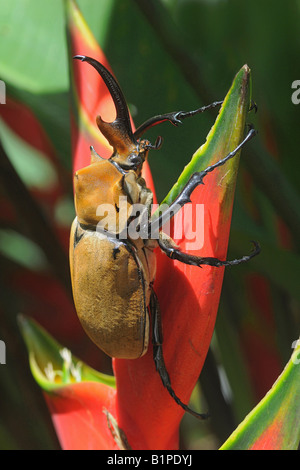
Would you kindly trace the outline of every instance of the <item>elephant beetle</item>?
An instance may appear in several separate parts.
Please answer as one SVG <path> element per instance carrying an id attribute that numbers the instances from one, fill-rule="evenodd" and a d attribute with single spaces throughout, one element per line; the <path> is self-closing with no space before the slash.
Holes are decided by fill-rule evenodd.
<path id="1" fill-rule="evenodd" d="M 164 361 L 161 316 L 157 298 L 153 289 L 156 267 L 154 250 L 158 247 L 169 257 L 191 265 L 229 266 L 244 263 L 260 252 L 257 242 L 252 253 L 240 259 L 225 261 L 210 257 L 197 257 L 180 251 L 170 237 L 161 236 L 161 226 L 169 220 L 188 202 L 193 191 L 203 180 L 207 174 L 235 156 L 238 152 L 257 133 L 252 127 L 238 147 L 224 158 L 203 171 L 193 174 L 183 189 L 171 205 L 156 218 L 151 217 L 152 194 L 141 175 L 142 168 L 150 149 L 159 149 L 163 140 L 159 136 L 154 145 L 141 137 L 148 129 L 165 121 L 178 125 L 184 119 L 222 104 L 217 102 L 190 112 L 175 112 L 156 116 L 148 120 L 133 132 L 126 102 L 118 83 L 112 75 L 100 62 L 86 56 L 73 57 L 89 64 L 100 74 L 112 97 L 116 110 L 116 119 L 110 123 L 97 116 L 96 121 L 99 128 L 114 150 L 109 159 L 102 159 L 91 146 L 91 164 L 77 171 L 74 178 L 74 185 L 76 217 L 72 225 L 70 241 L 70 266 L 74 301 L 77 313 L 83 328 L 94 343 L 108 355 L 115 358 L 136 359 L 147 353 L 150 334 L 149 313 L 151 317 L 154 362 L 163 384 L 179 406 L 199 419 L 203 419 L 207 415 L 194 412 L 175 395 Z M 143 229 L 143 236 L 123 236 L 131 222 Z M 144 209 L 136 216 L 133 207 L 137 204 Z M 100 210 L 105 207 L 107 216 Z"/>

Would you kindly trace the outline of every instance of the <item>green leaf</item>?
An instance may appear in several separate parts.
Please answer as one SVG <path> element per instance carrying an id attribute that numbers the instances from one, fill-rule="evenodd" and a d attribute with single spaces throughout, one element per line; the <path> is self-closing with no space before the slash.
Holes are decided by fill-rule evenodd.
<path id="1" fill-rule="evenodd" d="M 19 325 L 29 353 L 29 360 L 32 373 L 36 381 L 44 391 L 50 392 L 68 384 L 85 381 L 92 381 L 102 383 L 110 386 L 115 387 L 115 377 L 100 373 L 83 363 L 77 358 L 71 355 L 70 351 L 62 346 L 55 340 L 40 326 L 33 320 L 24 316 L 19 316 Z"/>
<path id="2" fill-rule="evenodd" d="M 290 360 L 284 370 L 271 389 L 256 407 L 249 414 L 222 446 L 220 450 L 248 450 L 252 449 L 261 450 L 297 450 L 300 439 L 300 366 L 300 341 L 298 341 Z"/>
<path id="3" fill-rule="evenodd" d="M 35 271 L 39 271 L 47 267 L 47 261 L 43 252 L 39 246 L 31 240 L 23 235 L 14 230 L 8 229 L 0 229 L 0 252 L 9 259 L 27 268 Z"/>
<path id="4" fill-rule="evenodd" d="M 240 143 L 243 137 L 247 113 L 250 107 L 251 91 L 251 75 L 249 67 L 246 64 L 237 74 L 228 93 L 223 103 L 216 121 L 208 135 L 206 141 L 195 153 L 192 159 L 181 174 L 178 180 L 161 204 L 169 204 L 176 198 L 190 178 L 195 172 L 203 170 L 214 163 L 223 158 L 237 147 Z M 225 193 L 229 182 L 235 178 L 238 166 L 239 154 L 226 163 L 228 171 L 226 175 L 226 184 L 224 184 L 224 191 L 218 192 L 222 202 L 222 197 Z M 231 200 L 227 190 L 226 197 Z"/>
<path id="5" fill-rule="evenodd" d="M 54 167 L 49 158 L 40 151 L 27 143 L 23 140 L 0 119 L 0 137 L 14 167 L 25 185 L 36 189 L 45 190 L 50 189 L 57 184 L 58 178 Z"/>
<path id="6" fill-rule="evenodd" d="M 35 93 L 50 92 L 68 89 L 68 78 L 66 64 L 66 46 L 64 40 L 64 31 L 61 0 L 51 0 L 51 2 L 41 2 L 37 0 L 16 0 L 12 3 L 5 0 L 0 0 L 0 8 L 1 12 L 0 23 L 1 40 L 0 45 L 0 75 L 2 79 L 16 86 Z"/>

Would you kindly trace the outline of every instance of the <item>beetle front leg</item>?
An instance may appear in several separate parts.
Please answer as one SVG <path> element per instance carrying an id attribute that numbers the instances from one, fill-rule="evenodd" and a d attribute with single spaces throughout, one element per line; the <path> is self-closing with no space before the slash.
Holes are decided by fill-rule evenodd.
<path id="1" fill-rule="evenodd" d="M 210 416 L 205 413 L 198 413 L 194 411 L 181 401 L 172 388 L 170 378 L 165 365 L 163 354 L 162 345 L 163 341 L 161 317 L 159 305 L 157 297 L 155 293 L 152 288 L 150 300 L 150 308 L 152 323 L 152 333 L 153 355 L 154 360 L 156 369 L 159 374 L 163 384 L 177 404 L 183 408 L 184 410 L 200 420 L 206 419 Z"/>
<path id="2" fill-rule="evenodd" d="M 143 134 L 148 130 L 153 127 L 164 122 L 168 121 L 174 125 L 177 126 L 181 124 L 183 119 L 194 116 L 194 115 L 202 113 L 208 110 L 216 107 L 221 105 L 224 101 L 215 101 L 215 102 L 192 111 L 185 112 L 181 111 L 172 112 L 155 116 L 149 119 L 137 128 L 134 134 L 135 138 L 140 138 L 142 134 Z"/>
<path id="3" fill-rule="evenodd" d="M 167 209 L 162 212 L 158 217 L 151 219 L 148 229 L 149 236 L 153 238 L 159 238 L 159 231 L 163 225 L 169 221 L 183 206 L 191 201 L 190 197 L 197 186 L 204 183 L 203 181 L 206 175 L 224 164 L 238 153 L 246 143 L 250 141 L 258 132 L 249 124 L 249 132 L 241 143 L 231 152 L 227 156 L 200 172 L 195 172 L 191 177 L 180 193 Z"/>

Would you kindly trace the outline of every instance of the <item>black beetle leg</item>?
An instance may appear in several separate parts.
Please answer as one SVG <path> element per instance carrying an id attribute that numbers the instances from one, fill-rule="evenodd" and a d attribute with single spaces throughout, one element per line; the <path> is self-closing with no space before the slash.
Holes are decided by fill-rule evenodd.
<path id="1" fill-rule="evenodd" d="M 161 316 L 159 305 L 157 297 L 155 293 L 152 288 L 152 291 L 150 301 L 150 309 L 152 321 L 152 333 L 153 355 L 154 360 L 156 369 L 159 374 L 163 384 L 177 404 L 183 408 L 184 410 L 200 420 L 206 419 L 210 416 L 205 413 L 198 413 L 192 410 L 178 398 L 173 389 L 171 383 L 169 375 L 167 371 L 163 356 L 162 344 L 163 342 Z"/>
<path id="2" fill-rule="evenodd" d="M 148 233 L 151 238 L 159 239 L 159 229 L 166 223 L 187 203 L 191 202 L 191 194 L 198 185 L 203 184 L 203 180 L 206 175 L 214 170 L 218 167 L 224 165 L 227 161 L 235 156 L 247 142 L 251 140 L 258 132 L 250 124 L 248 133 L 242 142 L 231 152 L 225 157 L 214 164 L 208 167 L 203 171 L 194 173 L 177 197 L 168 208 L 165 209 L 158 217 L 151 219 L 148 229 Z"/>
<path id="3" fill-rule="evenodd" d="M 201 257 L 185 253 L 175 248 L 173 244 L 169 243 L 168 240 L 164 239 L 161 236 L 159 240 L 159 245 L 161 249 L 168 257 L 172 259 L 177 260 L 185 264 L 201 267 L 201 265 L 207 265 L 215 267 L 229 266 L 238 265 L 247 262 L 252 258 L 261 252 L 260 246 L 257 242 L 253 241 L 254 246 L 254 250 L 250 254 L 238 259 L 230 260 L 231 261 L 225 260 L 223 261 L 213 257 Z"/>
<path id="4" fill-rule="evenodd" d="M 191 117 L 197 114 L 202 113 L 210 109 L 212 109 L 218 106 L 222 105 L 223 101 L 215 101 L 215 102 L 192 111 L 186 112 L 179 112 L 176 117 L 181 121 L 183 119 L 188 118 L 186 117 Z"/>

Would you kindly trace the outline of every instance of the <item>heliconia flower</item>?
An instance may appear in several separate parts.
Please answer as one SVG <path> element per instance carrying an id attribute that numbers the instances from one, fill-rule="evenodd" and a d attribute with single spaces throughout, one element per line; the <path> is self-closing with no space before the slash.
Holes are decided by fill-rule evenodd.
<path id="1" fill-rule="evenodd" d="M 33 376 L 42 389 L 51 414 L 54 426 L 62 448 L 66 450 L 111 449 L 119 449 L 120 445 L 117 433 L 114 429 L 114 424 L 112 416 L 115 416 L 115 383 L 114 378 L 97 372 L 84 364 L 72 355 L 70 351 L 59 344 L 43 329 L 32 319 L 21 316 L 19 320 L 20 328 L 28 349 L 30 365 Z"/>
<path id="2" fill-rule="evenodd" d="M 158 272 L 154 288 L 157 293 L 163 317 L 165 359 L 175 393 L 187 404 L 203 365 L 213 332 L 221 290 L 224 269 L 205 266 L 201 268 L 184 265 L 170 260 L 158 252 Z M 124 431 L 131 446 L 136 449 L 176 449 L 178 445 L 178 428 L 183 412 L 164 388 L 154 366 L 151 345 L 147 354 L 138 360 L 114 360 L 114 369 L 117 383 L 116 406 L 116 419 L 120 428 Z M 182 212 L 191 214 L 184 223 L 196 226 L 196 204 L 204 204 L 202 243 L 193 254 L 226 258 L 234 191 L 238 165 L 238 157 L 236 157 L 206 177 L 204 186 L 194 191 L 191 207 Z M 221 159 L 237 147 L 244 135 L 246 116 L 250 106 L 250 69 L 245 65 L 237 75 L 220 112 L 218 118 L 205 143 L 197 152 L 164 202 L 172 202 L 194 171 L 202 170 Z M 76 62 L 71 64 L 77 116 L 77 121 L 73 123 L 74 145 L 74 171 L 90 163 L 89 145 L 93 145 L 100 156 L 107 156 L 103 136 L 98 136 L 95 121 L 96 114 L 100 114 L 107 121 L 114 119 L 109 92 L 103 88 L 102 81 L 92 68 Z M 68 1 L 67 15 L 71 48 L 70 57 L 77 54 L 91 56 L 110 69 L 106 59 L 90 32 L 74 2 Z M 183 251 L 188 244 L 183 235 L 182 240 L 176 240 Z"/>
<path id="3" fill-rule="evenodd" d="M 158 272 L 154 287 L 158 296 L 163 318 L 165 360 L 174 390 L 181 400 L 187 403 L 201 371 L 210 343 L 215 323 L 224 272 L 224 268 L 188 266 L 176 261 L 169 260 L 165 255 L 158 253 Z M 147 355 L 135 361 L 115 360 L 115 373 L 117 381 L 118 419 L 119 425 L 126 433 L 129 442 L 151 449 L 173 449 L 178 447 L 178 427 L 184 411 L 174 402 L 163 388 L 159 377 L 155 372 L 151 348 Z M 196 227 L 196 204 L 204 204 L 203 237 L 204 244 L 191 253 L 201 256 L 210 256 L 226 259 L 234 191 L 239 158 L 235 158 L 209 175 L 204 182 L 204 186 L 198 187 L 192 195 L 192 209 L 185 223 L 185 231 L 188 224 Z M 249 109 L 250 99 L 249 87 L 250 83 L 250 69 L 245 65 L 237 75 L 226 97 L 215 124 L 209 134 L 206 142 L 195 154 L 191 162 L 186 168 L 164 202 L 171 203 L 194 171 L 200 171 L 224 157 L 239 144 L 243 136 L 246 116 Z M 185 252 L 189 240 L 183 238 L 177 241 L 180 248 Z M 145 407 L 145 396 L 150 403 Z M 157 430 L 151 433 L 150 428 Z M 184 213 L 189 209 L 186 205 Z M 143 428 L 142 438 L 140 432 Z"/>

